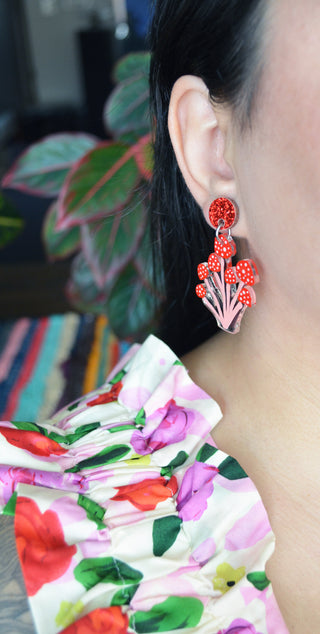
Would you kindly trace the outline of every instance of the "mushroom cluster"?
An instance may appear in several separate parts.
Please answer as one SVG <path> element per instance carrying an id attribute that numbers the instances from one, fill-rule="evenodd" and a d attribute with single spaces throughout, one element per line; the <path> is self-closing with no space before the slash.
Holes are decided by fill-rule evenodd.
<path id="1" fill-rule="evenodd" d="M 236 245 L 232 238 L 223 233 L 214 239 L 214 252 L 210 254 L 208 261 L 198 265 L 198 277 L 203 282 L 196 286 L 196 294 L 215 317 L 220 328 L 231 333 L 235 333 L 239 331 L 241 320 L 246 308 L 256 304 L 255 292 L 252 287 L 259 281 L 259 277 L 256 265 L 252 259 L 242 259 L 232 266 L 232 258 L 236 253 Z"/>

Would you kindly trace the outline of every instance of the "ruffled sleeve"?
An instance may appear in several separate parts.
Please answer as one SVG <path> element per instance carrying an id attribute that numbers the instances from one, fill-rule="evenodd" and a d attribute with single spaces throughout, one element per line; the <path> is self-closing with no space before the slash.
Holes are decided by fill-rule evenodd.
<path id="1" fill-rule="evenodd" d="M 152 335 L 141 347 L 134 347 L 123 363 L 101 388 L 72 404 L 41 425 L 28 422 L 2 422 L 0 428 L 0 500 L 2 513 L 15 515 L 16 542 L 32 613 L 38 634 L 63 634 L 182 632 L 205 634 L 240 632 L 261 634 L 286 632 L 264 571 L 266 561 L 273 551 L 274 539 L 259 495 L 238 464 L 216 448 L 209 434 L 222 416 L 219 406 L 191 381 L 186 370 L 171 350 Z M 269 629 L 272 621 L 279 629 Z"/>

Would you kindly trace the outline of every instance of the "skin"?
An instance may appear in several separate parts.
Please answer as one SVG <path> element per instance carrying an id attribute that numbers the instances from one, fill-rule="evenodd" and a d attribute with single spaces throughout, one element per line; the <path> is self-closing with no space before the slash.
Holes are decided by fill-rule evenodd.
<path id="1" fill-rule="evenodd" d="M 266 568 L 282 613 L 290 633 L 309 634 L 320 631 L 319 578 L 320 551 L 319 546 L 320 502 L 319 464 L 320 376 L 320 295 L 319 291 L 320 255 L 316 237 L 320 235 L 320 178 L 319 155 L 320 127 L 320 3 L 313 0 L 279 0 L 271 2 L 266 27 L 265 59 L 251 128 L 241 133 L 231 110 L 227 106 L 218 108 L 209 103 L 206 88 L 200 79 L 190 76 L 180 78 L 173 89 L 169 119 L 169 129 L 179 164 L 188 186 L 207 217 L 210 200 L 224 194 L 237 202 L 241 217 L 232 234 L 244 241 L 244 257 L 251 257 L 257 262 L 261 281 L 256 288 L 257 306 L 247 310 L 239 335 L 233 336 L 223 333 L 185 357 L 184 361 L 194 380 L 220 403 L 224 416 L 212 434 L 218 446 L 238 460 L 258 487 L 276 537 L 276 549 Z"/>
<path id="2" fill-rule="evenodd" d="M 237 459 L 257 486 L 268 513 L 276 538 L 276 550 L 267 567 L 280 608 L 291 634 L 313 634 L 320 631 L 319 599 L 320 593 L 319 565 L 320 485 L 319 481 L 320 359 L 320 252 L 316 239 L 320 234 L 320 164 L 319 160 L 320 120 L 320 2 L 316 0 L 272 0 L 266 26 L 265 62 L 251 128 L 244 133 L 239 130 L 234 116 L 228 107 L 214 108 L 209 101 L 207 89 L 200 79 L 188 76 L 179 79 L 173 90 L 169 118 L 169 128 L 179 164 L 190 190 L 201 206 L 206 217 L 211 199 L 224 195 L 236 200 L 240 211 L 240 219 L 232 234 L 244 241 L 244 257 L 252 257 L 258 264 L 261 281 L 256 288 L 257 305 L 247 311 L 237 336 L 222 333 L 183 359 L 193 379 L 220 403 L 224 416 L 212 435 L 219 447 Z M 23 603 L 20 631 L 32 631 L 32 625 L 25 618 L 25 607 Z M 1 538 L 2 554 L 8 550 L 9 525 Z M 26 596 L 22 583 L 13 590 L 15 599 Z M 21 579 L 16 571 L 12 577 Z"/>

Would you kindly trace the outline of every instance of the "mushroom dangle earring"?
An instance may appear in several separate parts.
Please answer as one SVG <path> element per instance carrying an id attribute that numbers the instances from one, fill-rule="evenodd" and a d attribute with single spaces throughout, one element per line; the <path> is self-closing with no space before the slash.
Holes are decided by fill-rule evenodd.
<path id="1" fill-rule="evenodd" d="M 209 255 L 208 261 L 198 264 L 198 277 L 203 282 L 196 286 L 196 295 L 202 299 L 204 304 L 216 319 L 218 325 L 222 330 L 234 334 L 239 331 L 242 318 L 246 308 L 256 304 L 256 296 L 252 287 L 259 281 L 257 267 L 252 259 L 242 259 L 236 265 L 232 267 L 232 258 L 236 253 L 236 245 L 231 236 L 231 227 L 237 222 L 237 210 L 234 202 L 227 198 L 221 197 L 211 203 L 209 211 L 209 219 L 216 232 L 214 243 L 214 252 Z"/>

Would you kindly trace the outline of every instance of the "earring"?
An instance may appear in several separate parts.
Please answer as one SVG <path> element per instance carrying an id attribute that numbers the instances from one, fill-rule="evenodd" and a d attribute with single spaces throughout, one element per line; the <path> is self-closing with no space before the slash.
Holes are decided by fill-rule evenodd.
<path id="1" fill-rule="evenodd" d="M 235 334 L 239 331 L 242 318 L 246 308 L 256 304 L 256 296 L 252 287 L 259 281 L 259 277 L 256 265 L 252 259 L 242 259 L 236 265 L 232 267 L 232 258 L 236 253 L 236 245 L 231 236 L 231 227 L 237 222 L 238 214 L 236 206 L 230 199 L 222 197 L 211 202 L 209 213 L 209 219 L 216 232 L 214 243 L 214 252 L 209 255 L 208 261 L 198 265 L 198 276 L 203 283 L 196 285 L 196 295 L 201 298 L 204 304 L 215 317 L 218 325 L 224 331 Z"/>

